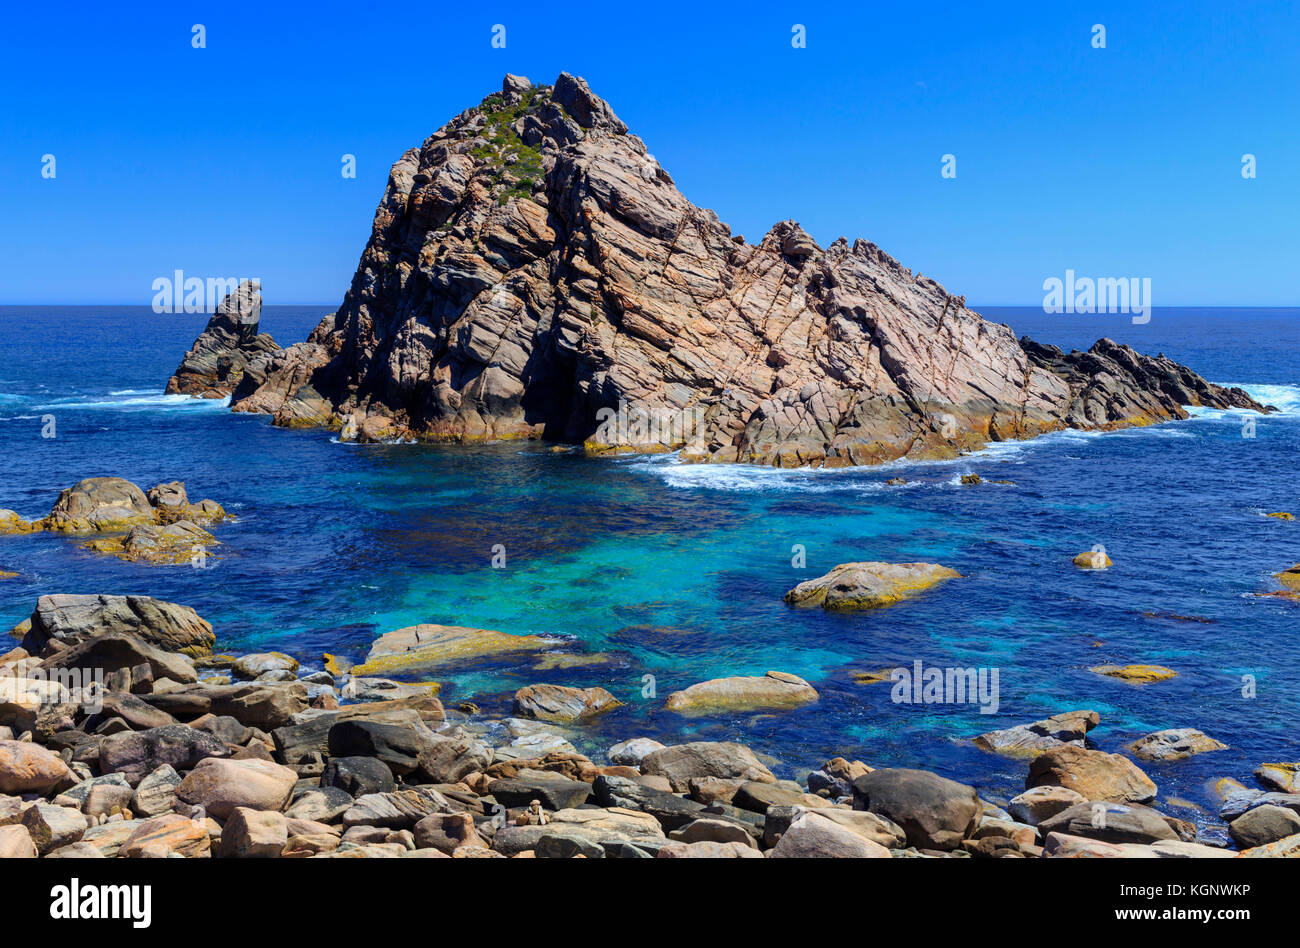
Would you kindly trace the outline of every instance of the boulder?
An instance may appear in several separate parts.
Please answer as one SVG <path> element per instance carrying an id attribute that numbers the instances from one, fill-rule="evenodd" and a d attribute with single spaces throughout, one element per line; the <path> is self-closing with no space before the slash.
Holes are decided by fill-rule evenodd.
<path id="1" fill-rule="evenodd" d="M 829 807 L 813 810 L 800 805 L 771 807 L 766 811 L 764 823 L 764 843 L 769 849 L 774 846 L 791 823 L 805 813 L 814 812 L 819 816 L 836 824 L 840 827 L 886 849 L 901 849 L 907 846 L 906 835 L 901 828 L 890 820 L 877 814 L 865 811 Z"/>
<path id="2" fill-rule="evenodd" d="M 216 542 L 213 534 L 186 519 L 165 525 L 148 523 L 133 526 L 127 535 L 96 539 L 84 544 L 82 548 L 113 556 L 125 561 L 161 565 L 178 565 L 192 562 L 197 552 L 206 552 L 206 548 Z"/>
<path id="3" fill-rule="evenodd" d="M 1045 820 L 1077 804 L 1086 802 L 1087 798 L 1082 794 L 1065 786 L 1044 785 L 1034 787 L 1023 792 L 1009 801 L 1007 809 L 1011 816 L 1025 824 L 1037 826 Z"/>
<path id="4" fill-rule="evenodd" d="M 929 563 L 913 563 L 857 562 L 841 564 L 823 576 L 800 583 L 784 595 L 785 603 L 798 606 L 820 606 L 829 610 L 858 610 L 883 607 L 914 596 L 951 578 L 960 578 L 960 573 L 941 565 Z"/>
<path id="5" fill-rule="evenodd" d="M 219 853 L 222 858 L 278 858 L 286 848 L 288 837 L 286 820 L 283 814 L 273 811 L 261 811 L 244 807 L 237 807 L 232 810 L 223 827 Z"/>
<path id="6" fill-rule="evenodd" d="M 704 816 L 688 823 L 668 834 L 672 841 L 691 843 L 705 841 L 722 843 L 729 842 L 737 842 L 757 849 L 758 847 L 752 835 L 743 827 L 731 821 Z"/>
<path id="7" fill-rule="evenodd" d="M 488 788 L 490 794 L 502 805 L 508 808 L 526 807 L 534 800 L 538 800 L 546 810 L 562 810 L 576 807 L 586 802 L 592 791 L 591 785 L 581 781 L 572 780 L 557 774 L 544 771 L 523 770 L 514 777 L 491 781 Z"/>
<path id="8" fill-rule="evenodd" d="M 337 787 L 323 785 L 317 788 L 308 788 L 296 797 L 285 813 L 287 818 L 327 822 L 332 822 L 343 814 L 353 805 L 354 799 L 345 791 Z M 391 791 L 378 791 L 382 793 Z"/>
<path id="9" fill-rule="evenodd" d="M 669 710 L 686 714 L 701 714 L 768 709 L 789 709 L 817 701 L 820 695 L 802 678 L 782 672 L 770 671 L 761 677 L 728 677 L 701 682 L 669 695 L 664 706 Z"/>
<path id="10" fill-rule="evenodd" d="M 764 858 L 758 850 L 737 842 L 719 842 L 701 841 L 691 843 L 675 842 L 659 847 L 655 858 L 705 858 L 709 859 L 730 858 Z"/>
<path id="11" fill-rule="evenodd" d="M 38 854 L 36 847 L 30 835 L 23 825 L 0 825 L 0 859 L 29 858 L 37 858 Z"/>
<path id="12" fill-rule="evenodd" d="M 5 740 L 0 742 L 0 794 L 38 793 L 45 794 L 63 784 L 71 785 L 75 779 L 71 771 L 60 756 L 31 742 Z"/>
<path id="13" fill-rule="evenodd" d="M 129 807 L 136 816 L 150 818 L 172 811 L 176 801 L 176 790 L 182 779 L 174 767 L 169 764 L 163 764 L 139 781 Z"/>
<path id="14" fill-rule="evenodd" d="M 449 855 L 463 846 L 488 847 L 477 831 L 473 818 L 468 813 L 450 813 L 448 814 L 431 814 L 414 825 L 414 834 L 417 848 L 433 848 Z"/>
<path id="15" fill-rule="evenodd" d="M 42 663 L 42 668 L 48 670 L 79 669 L 86 673 L 107 675 L 124 670 L 129 671 L 141 665 L 148 665 L 153 680 L 169 679 L 176 682 L 189 683 L 197 681 L 197 674 L 191 661 L 182 655 L 164 651 L 129 633 L 111 632 L 81 641 L 52 655 Z"/>
<path id="16" fill-rule="evenodd" d="M 326 764 L 320 779 L 320 788 L 338 788 L 353 798 L 373 793 L 388 793 L 396 789 L 393 773 L 383 760 L 364 756 L 332 757 Z"/>
<path id="17" fill-rule="evenodd" d="M 772 806 L 803 806 L 807 808 L 821 808 L 830 806 L 824 799 L 805 793 L 795 785 L 788 785 L 784 783 L 767 783 L 752 781 L 744 781 L 738 786 L 728 802 L 739 808 L 758 813 L 766 813 Z"/>
<path id="18" fill-rule="evenodd" d="M 383 635 L 373 643 L 365 662 L 352 668 L 353 675 L 383 675 L 395 672 L 410 673 L 422 669 L 439 668 L 447 665 L 513 653 L 543 650 L 557 644 L 550 640 L 530 635 L 514 635 L 488 630 L 428 624 L 424 624 L 396 630 Z"/>
<path id="19" fill-rule="evenodd" d="M 145 777 L 166 764 L 177 770 L 190 770 L 206 759 L 228 757 L 230 752 L 226 745 L 212 735 L 181 724 L 174 724 L 138 732 L 125 732 L 105 738 L 100 748 L 99 764 L 103 773 L 122 773 L 132 785 L 138 784 Z"/>
<path id="20" fill-rule="evenodd" d="M 271 730 L 277 756 L 283 763 L 294 764 L 328 752 L 328 736 L 332 728 L 341 721 L 362 720 L 405 726 L 436 725 L 444 721 L 445 713 L 440 701 L 435 697 L 426 695 L 418 698 L 371 702 L 360 705 L 351 705 L 328 711 L 295 712 L 289 722 Z"/>
<path id="21" fill-rule="evenodd" d="M 49 804 L 38 801 L 24 810 L 20 821 L 41 855 L 79 841 L 89 825 L 85 816 L 77 809 Z"/>
<path id="22" fill-rule="evenodd" d="M 297 672 L 300 663 L 290 656 L 280 652 L 267 652 L 247 655 L 243 656 L 236 660 L 233 666 L 233 671 L 236 677 L 247 679 L 256 679 L 269 672 L 285 671 L 291 673 Z"/>
<path id="23" fill-rule="evenodd" d="M 254 737 L 253 729 L 244 725 L 235 718 L 228 715 L 215 715 L 210 712 L 191 722 L 189 726 L 211 734 L 228 745 L 244 746 Z"/>
<path id="24" fill-rule="evenodd" d="M 190 607 L 146 596 L 72 595 L 41 596 L 30 620 L 30 629 L 24 638 L 24 647 L 33 654 L 40 654 L 51 639 L 68 645 L 110 633 L 129 634 L 165 652 L 180 652 L 194 656 L 210 654 L 215 638 L 212 627 Z"/>
<path id="25" fill-rule="evenodd" d="M 1300 858 L 1300 832 L 1275 842 L 1241 851 L 1240 856 L 1244 858 Z"/>
<path id="26" fill-rule="evenodd" d="M 852 792 L 852 782 L 858 777 L 871 772 L 872 768 L 860 761 L 851 762 L 840 757 L 830 760 L 818 770 L 809 772 L 807 782 L 810 792 L 822 796 L 836 799 L 850 796 Z"/>
<path id="27" fill-rule="evenodd" d="M 1026 783 L 1026 789 L 1041 786 L 1059 786 L 1077 791 L 1088 800 L 1115 802 L 1143 802 L 1154 799 L 1158 788 L 1140 769 L 1123 756 L 1068 745 L 1046 751 L 1031 762 Z"/>
<path id="28" fill-rule="evenodd" d="M 706 815 L 705 806 L 695 801 L 686 799 L 671 792 L 652 788 L 629 778 L 602 775 L 596 778 L 591 787 L 592 791 L 601 807 L 611 807 L 644 813 L 654 817 L 665 831 L 672 831 Z"/>
<path id="29" fill-rule="evenodd" d="M 130 790 L 130 784 L 122 773 L 111 773 L 86 779 L 67 789 L 60 791 L 59 796 L 75 802 L 79 805 L 83 805 L 94 790 L 99 787 L 110 786 Z"/>
<path id="30" fill-rule="evenodd" d="M 117 854 L 125 858 L 143 858 L 176 854 L 186 857 L 203 857 L 210 854 L 211 838 L 207 821 L 202 819 L 193 819 L 177 814 L 167 814 L 140 822 L 121 845 Z"/>
<path id="31" fill-rule="evenodd" d="M 150 505 L 155 508 L 172 508 L 177 509 L 189 506 L 189 501 L 184 482 L 178 481 L 158 483 L 146 492 L 146 497 Z"/>
<path id="32" fill-rule="evenodd" d="M 95 847 L 107 859 L 118 855 L 122 847 L 144 821 L 134 819 L 132 820 L 112 821 L 90 826 L 83 835 L 81 842 Z"/>
<path id="33" fill-rule="evenodd" d="M 1046 835 L 1043 845 L 1043 856 L 1049 858 L 1160 858 L 1159 854 L 1151 846 L 1114 844 L 1100 840 L 1074 836 L 1064 833 L 1054 832 Z"/>
<path id="34" fill-rule="evenodd" d="M 86 730 L 92 730 L 101 723 L 113 717 L 121 718 L 133 729 L 144 730 L 161 727 L 177 723 L 171 715 L 151 705 L 137 696 L 123 691 L 105 691 L 99 698 L 101 709 L 87 720 L 85 726 Z"/>
<path id="35" fill-rule="evenodd" d="M 985 733 L 974 738 L 974 744 L 981 749 L 1011 756 L 1032 757 L 1045 750 L 1067 744 L 1082 746 L 1086 733 L 1099 723 L 1099 716 L 1096 711 L 1084 710 L 1062 713 L 1046 719 L 1005 729 Z"/>
<path id="36" fill-rule="evenodd" d="M 661 749 L 665 746 L 657 741 L 647 738 L 635 738 L 612 745 L 606 753 L 607 758 L 611 764 L 618 765 L 639 766 L 644 757 L 653 751 Z"/>
<path id="37" fill-rule="evenodd" d="M 328 751 L 331 757 L 370 757 L 379 759 L 397 776 L 409 775 L 418 769 L 422 753 L 434 749 L 433 733 L 420 722 L 411 722 L 405 725 L 388 724 L 372 721 L 351 719 L 337 722 L 328 733 Z"/>
<path id="38" fill-rule="evenodd" d="M 615 697 L 604 689 L 599 687 L 582 689 L 546 684 L 525 686 L 516 693 L 514 699 L 514 713 L 522 717 L 540 720 L 563 722 L 577 722 L 589 719 L 621 705 Z"/>
<path id="39" fill-rule="evenodd" d="M 102 784 L 91 788 L 82 805 L 82 811 L 92 819 L 130 810 L 130 805 L 134 795 L 133 789 L 128 786 L 109 784 Z"/>
<path id="40" fill-rule="evenodd" d="M 789 824 L 769 854 L 770 858 L 891 858 L 889 849 L 858 834 L 813 810 L 809 810 L 802 813 Z"/>
<path id="41" fill-rule="evenodd" d="M 1262 805 L 1251 809 L 1231 822 L 1229 826 L 1229 832 L 1235 844 L 1243 850 L 1267 845 L 1300 833 L 1300 814 L 1289 808 L 1273 805 Z"/>
<path id="42" fill-rule="evenodd" d="M 1114 564 L 1104 551 L 1098 550 L 1092 550 L 1077 554 L 1072 561 L 1075 566 L 1087 570 L 1105 570 Z"/>
<path id="43" fill-rule="evenodd" d="M 389 793 L 369 794 L 356 799 L 352 805 L 341 815 L 344 826 L 369 826 L 393 829 L 409 829 L 431 814 L 453 812 L 452 804 L 441 793 L 429 786 L 421 786 Z"/>
<path id="44" fill-rule="evenodd" d="M 82 480 L 61 492 L 45 521 L 45 529 L 78 533 L 124 529 L 135 523 L 152 521 L 153 510 L 142 490 L 133 483 L 118 477 L 93 477 Z"/>
<path id="45" fill-rule="evenodd" d="M 208 701 L 208 709 L 212 714 L 233 717 L 242 724 L 269 732 L 290 722 L 293 717 L 308 708 L 308 696 L 306 686 L 297 682 L 259 682 L 221 686 L 199 686 L 194 690 Z"/>
<path id="46" fill-rule="evenodd" d="M 7 508 L 0 508 L 0 536 L 24 534 L 34 532 L 39 532 L 44 529 L 44 522 L 39 520 L 35 521 L 27 521 L 15 511 Z"/>
<path id="47" fill-rule="evenodd" d="M 1254 771 L 1254 775 L 1264 786 L 1276 791 L 1287 793 L 1300 793 L 1300 763 L 1294 762 L 1285 763 L 1265 763 L 1258 766 Z"/>
<path id="48" fill-rule="evenodd" d="M 1159 731 L 1145 736 L 1130 744 L 1129 748 L 1135 756 L 1145 760 L 1180 760 L 1200 753 L 1228 749 L 1228 745 L 1220 742 L 1193 728 L 1179 728 Z"/>
<path id="49" fill-rule="evenodd" d="M 775 782 L 776 778 L 766 766 L 762 764 L 748 747 L 734 742 L 691 742 L 655 750 L 641 760 L 641 769 L 644 774 L 665 776 L 675 792 L 687 792 L 690 778 L 711 776 L 729 779 L 735 778 L 763 782 Z"/>
<path id="50" fill-rule="evenodd" d="M 433 734 L 419 757 L 418 770 L 420 777 L 434 783 L 453 783 L 472 773 L 485 770 L 493 761 L 493 749 L 462 729 L 457 728 Z"/>
<path id="51" fill-rule="evenodd" d="M 200 761 L 176 789 L 178 799 L 185 803 L 203 808 L 205 812 L 223 820 L 238 806 L 258 810 L 283 811 L 287 806 L 298 777 L 292 769 L 265 760 L 253 759 L 231 760 L 212 757 Z"/>
<path id="52" fill-rule="evenodd" d="M 954 850 L 978 826 L 982 811 L 978 795 L 973 788 L 925 771 L 896 768 L 882 768 L 857 778 L 853 784 L 853 809 L 868 811 L 884 817 L 899 826 L 906 835 L 909 844 L 921 849 Z"/>
<path id="53" fill-rule="evenodd" d="M 1116 843 L 1132 843 L 1145 844 L 1165 840 L 1173 840 L 1179 837 L 1160 813 L 1142 805 L 1093 801 L 1076 804 L 1040 822 L 1038 826 L 1041 834 L 1058 833 Z"/>
<path id="54" fill-rule="evenodd" d="M 46 854 L 45 858 L 101 859 L 106 858 L 103 852 L 91 843 L 80 841 L 52 851 Z"/>
<path id="55" fill-rule="evenodd" d="M 428 696 L 438 694 L 442 686 L 436 682 L 405 683 L 383 678 L 350 677 L 343 691 L 343 696 L 352 701 L 364 702 L 371 701 L 386 701 L 396 699 Z"/>
<path id="56" fill-rule="evenodd" d="M 1166 667 L 1152 664 L 1135 664 L 1126 666 L 1108 665 L 1102 665 L 1089 668 L 1092 672 L 1133 684 L 1146 684 L 1170 679 L 1178 675 L 1175 671 Z"/>

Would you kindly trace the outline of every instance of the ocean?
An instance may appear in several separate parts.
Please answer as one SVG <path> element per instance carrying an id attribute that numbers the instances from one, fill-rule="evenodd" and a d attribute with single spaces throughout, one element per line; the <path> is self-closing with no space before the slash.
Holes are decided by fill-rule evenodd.
<path id="1" fill-rule="evenodd" d="M 1002 801 L 1022 790 L 1028 763 L 981 752 L 968 742 L 973 735 L 1078 708 L 1100 712 L 1090 743 L 1112 752 L 1151 730 L 1195 726 L 1231 748 L 1165 764 L 1142 762 L 1169 813 L 1212 824 L 1215 778 L 1248 778 L 1259 762 L 1298 759 L 1300 603 L 1257 595 L 1278 588 L 1270 575 L 1300 561 L 1300 524 L 1264 516 L 1278 510 L 1300 513 L 1300 309 L 1156 309 L 1145 326 L 1121 316 L 1048 315 L 1037 309 L 985 308 L 981 313 L 1039 341 L 1085 349 L 1102 335 L 1185 363 L 1214 382 L 1239 385 L 1282 411 L 1246 422 L 1248 413 L 1198 410 L 1186 421 L 1108 434 L 1064 432 L 952 460 L 822 472 L 679 464 L 671 455 L 593 459 L 544 444 L 457 446 L 344 444 L 328 432 L 274 429 L 265 416 L 231 414 L 223 403 L 161 393 L 206 316 L 154 314 L 148 307 L 0 307 L 0 504 L 31 518 L 47 514 L 60 490 L 87 476 L 119 475 L 143 486 L 183 479 L 192 499 L 212 497 L 239 519 L 214 529 L 221 544 L 206 569 L 133 565 L 81 550 L 75 540 L 46 534 L 0 538 L 0 568 L 20 575 L 0 581 L 0 622 L 15 625 L 48 593 L 138 593 L 188 604 L 214 625 L 220 652 L 281 649 L 318 668 L 325 650 L 360 660 L 378 634 L 422 621 L 553 636 L 606 657 L 600 664 L 543 672 L 530 660 L 482 664 L 442 678 L 444 701 L 474 700 L 486 714 L 507 714 L 514 690 L 532 682 L 605 687 L 626 704 L 572 738 L 592 754 L 626 737 L 738 740 L 750 746 L 785 776 L 796 776 L 834 756 L 934 770 Z M 781 598 L 794 584 L 852 560 L 934 561 L 963 575 L 911 601 L 859 615 L 792 609 Z M 797 673 L 819 689 L 821 701 L 796 711 L 685 718 L 662 709 L 667 693 L 706 678 L 772 671 Z M 985 715 L 977 703 L 898 703 L 890 683 L 859 684 L 853 673 L 915 664 L 997 670 L 998 712 Z M 267 306 L 261 324 L 283 345 L 303 339 L 328 308 Z M 1157 663 L 1177 670 L 1174 680 L 1135 687 L 1088 670 L 1110 664 Z M 1115 564 L 1100 573 L 1078 570 L 1071 558 L 1102 544 Z M 1014 485 L 961 486 L 967 472 Z"/>

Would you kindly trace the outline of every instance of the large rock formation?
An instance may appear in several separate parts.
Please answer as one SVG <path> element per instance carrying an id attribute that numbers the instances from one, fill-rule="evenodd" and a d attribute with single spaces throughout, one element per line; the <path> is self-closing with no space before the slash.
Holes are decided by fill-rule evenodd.
<path id="1" fill-rule="evenodd" d="M 279 347 L 268 334 L 258 332 L 262 304 L 260 284 L 255 281 L 244 281 L 219 304 L 210 320 L 167 383 L 166 393 L 194 395 L 209 398 L 222 398 L 231 395 L 251 365 L 259 368 Z M 254 377 L 260 380 L 261 376 L 255 370 Z"/>
<path id="2" fill-rule="evenodd" d="M 683 196 L 643 144 L 581 80 L 563 73 L 552 88 L 508 75 L 502 91 L 460 114 L 394 165 L 370 238 L 343 304 L 305 342 L 275 354 L 246 374 L 233 395 L 234 410 L 272 412 L 277 424 L 335 426 L 345 439 L 413 438 L 454 441 L 542 437 L 586 444 L 590 451 L 683 449 L 683 459 L 822 466 L 868 465 L 901 457 L 946 457 L 997 440 L 1029 437 L 1065 427 L 1108 429 L 1186 417 L 1183 404 L 1262 409 L 1242 391 L 1216 387 L 1169 359 L 1147 357 L 1104 338 L 1085 354 L 1018 340 L 1008 327 L 985 321 L 935 281 L 911 272 L 868 241 L 839 239 L 823 249 L 794 221 L 781 221 L 754 246 Z"/>

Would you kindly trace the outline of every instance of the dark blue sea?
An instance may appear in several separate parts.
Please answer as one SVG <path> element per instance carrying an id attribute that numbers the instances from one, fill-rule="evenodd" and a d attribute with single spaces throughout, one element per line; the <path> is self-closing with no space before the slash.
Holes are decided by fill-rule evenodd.
<path id="1" fill-rule="evenodd" d="M 231 415 L 222 403 L 162 395 L 164 384 L 207 317 L 155 314 L 147 307 L 0 307 L 0 504 L 33 518 L 46 514 L 60 490 L 89 475 L 119 475 L 144 486 L 180 478 L 193 498 L 215 498 L 239 519 L 217 528 L 219 557 L 206 568 L 136 566 L 82 551 L 73 540 L 49 534 L 0 539 L 0 568 L 21 574 L 0 582 L 0 622 L 17 624 L 45 593 L 139 593 L 190 604 L 214 625 L 222 651 L 279 648 L 318 668 L 324 650 L 360 659 L 381 633 L 422 621 L 562 637 L 610 661 L 588 667 L 540 673 L 529 663 L 478 666 L 444 678 L 444 699 L 472 699 L 488 713 L 505 712 L 514 689 L 530 682 L 605 686 L 627 704 L 574 739 L 591 752 L 627 737 L 734 739 L 747 743 L 790 776 L 838 755 L 875 765 L 932 768 L 1002 800 L 1021 790 L 1028 764 L 983 753 L 967 743 L 977 733 L 1084 707 L 1102 714 L 1094 745 L 1111 751 L 1154 729 L 1196 726 L 1232 748 L 1165 765 L 1144 763 L 1173 814 L 1205 820 L 1215 777 L 1248 778 L 1257 763 L 1300 758 L 1300 603 L 1256 595 L 1279 588 L 1270 575 L 1300 561 L 1300 523 L 1265 517 L 1269 511 L 1300 511 L 1300 310 L 1157 309 L 1146 326 L 1122 316 L 1052 316 L 1033 309 L 985 309 L 984 314 L 1040 341 L 1083 349 L 1103 335 L 1182 361 L 1213 381 L 1240 385 L 1283 412 L 1257 418 L 1250 438 L 1245 413 L 1198 410 L 1190 420 L 1111 434 L 1060 433 L 947 462 L 828 472 L 680 465 L 671 456 L 591 459 L 538 444 L 471 447 L 339 444 L 329 432 L 276 430 L 265 416 Z M 960 570 L 964 578 L 888 609 L 853 616 L 791 610 L 780 599 L 791 585 L 850 560 L 935 561 Z M 706 678 L 773 669 L 799 674 L 819 688 L 821 702 L 794 712 L 686 720 L 661 708 L 667 692 Z M 904 704 L 891 701 L 891 684 L 858 685 L 852 673 L 917 662 L 926 666 L 998 669 L 999 712 L 981 715 L 978 704 Z M 261 325 L 284 345 L 304 338 L 325 308 L 267 307 Z M 1172 681 L 1134 687 L 1087 670 L 1104 663 L 1159 663 L 1178 671 Z M 1105 572 L 1081 572 L 1070 558 L 1100 543 L 1115 563 Z M 963 488 L 963 473 L 1015 484 Z M 642 698 L 645 675 L 653 675 L 658 698 Z M 796 544 L 806 549 L 806 568 L 791 566 Z M 496 545 L 505 547 L 505 569 L 491 567 Z M 55 438 L 41 437 L 46 415 L 55 417 Z"/>

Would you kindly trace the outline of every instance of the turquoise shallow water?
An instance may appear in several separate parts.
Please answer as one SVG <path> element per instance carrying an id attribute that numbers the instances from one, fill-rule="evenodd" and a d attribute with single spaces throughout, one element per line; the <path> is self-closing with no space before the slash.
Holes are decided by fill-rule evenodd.
<path id="1" fill-rule="evenodd" d="M 542 672 L 530 661 L 482 665 L 447 676 L 445 696 L 471 697 L 488 712 L 504 711 L 515 688 L 534 681 L 604 686 L 627 703 L 578 739 L 593 750 L 635 735 L 740 739 L 794 773 L 834 755 L 935 769 L 1004 799 L 1022 787 L 1027 765 L 978 752 L 965 741 L 976 733 L 1084 706 L 1103 714 L 1094 743 L 1110 751 L 1153 729 L 1195 725 L 1232 749 L 1173 764 L 1143 765 L 1168 795 L 1210 805 L 1209 780 L 1221 775 L 1245 778 L 1259 761 L 1297 759 L 1300 605 L 1254 595 L 1277 587 L 1269 575 L 1300 560 L 1300 524 L 1266 518 L 1266 511 L 1300 509 L 1295 458 L 1300 455 L 1300 334 L 1295 311 L 1160 311 L 1140 328 L 1115 317 L 1060 317 L 1027 310 L 986 311 L 1043 341 L 1085 347 L 1102 334 L 1184 361 L 1214 381 L 1244 384 L 1285 413 L 1258 419 L 1254 438 L 1242 438 L 1242 414 L 1204 411 L 1185 422 L 1105 435 L 1063 433 L 949 462 L 830 472 L 678 465 L 672 457 L 592 459 L 539 444 L 473 447 L 337 444 L 328 433 L 275 430 L 264 417 L 231 415 L 222 405 L 157 394 L 204 319 L 111 308 L 0 308 L 0 449 L 6 461 L 0 503 L 33 517 L 46 513 L 60 489 L 87 475 L 118 474 L 146 486 L 175 477 L 227 506 L 240 520 L 218 529 L 221 556 L 211 569 L 151 568 L 94 556 L 57 537 L 0 539 L 0 567 L 21 573 L 0 585 L 0 620 L 15 624 L 48 592 L 138 592 L 190 604 L 214 624 L 223 650 L 280 647 L 315 665 L 325 649 L 359 658 L 381 632 L 423 621 L 550 635 L 611 658 L 599 666 Z M 783 592 L 841 562 L 866 559 L 940 561 L 964 576 L 914 601 L 867 614 L 837 615 L 783 606 Z M 772 669 L 800 674 L 820 689 L 822 701 L 795 712 L 689 720 L 661 709 L 667 692 L 708 677 Z M 982 715 L 977 704 L 897 705 L 887 684 L 859 685 L 852 672 L 916 662 L 999 670 L 999 713 Z M 1087 671 L 1092 664 L 1165 663 L 1180 673 L 1173 681 L 1137 689 Z M 284 343 L 305 337 L 321 310 L 268 307 L 262 325 Z M 1116 565 L 1102 574 L 1080 572 L 1069 559 L 1096 544 L 1104 544 Z M 961 487 L 964 472 L 1015 484 Z M 1242 698 L 1242 674 L 1255 676 L 1257 697 Z M 57 438 L 39 436 L 46 414 L 56 417 Z M 645 675 L 654 675 L 657 699 L 642 698 Z M 805 548 L 806 568 L 791 566 L 794 546 Z M 490 565 L 496 545 L 505 547 L 505 569 Z M 897 474 L 910 480 L 902 489 L 883 484 Z"/>

